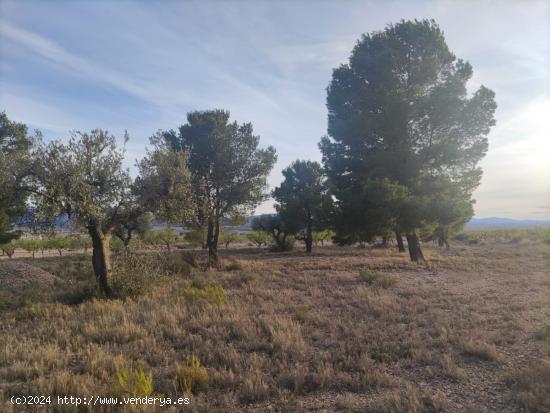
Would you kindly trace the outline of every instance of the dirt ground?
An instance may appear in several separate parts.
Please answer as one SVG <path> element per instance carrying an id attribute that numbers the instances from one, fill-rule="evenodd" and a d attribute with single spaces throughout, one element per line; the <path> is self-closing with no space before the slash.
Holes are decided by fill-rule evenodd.
<path id="1" fill-rule="evenodd" d="M 153 286 L 139 298 L 120 300 L 87 299 L 75 305 L 50 297 L 9 309 L 1 315 L 0 344 L 5 351 L 0 358 L 0 388 L 5 409 L 18 412 L 7 401 L 12 394 L 110 394 L 116 372 L 123 368 L 142 368 L 152 372 L 155 394 L 179 395 L 177 367 L 187 354 L 195 354 L 208 373 L 208 384 L 192 392 L 192 406 L 196 411 L 443 412 L 550 412 L 550 244 L 543 242 L 488 242 L 475 245 L 455 244 L 449 252 L 425 244 L 427 263 L 414 264 L 393 248 L 319 247 L 310 257 L 298 250 L 288 253 L 273 253 L 253 248 L 222 251 L 225 262 L 218 270 L 193 269 L 191 274 L 175 276 Z M 88 257 L 71 256 L 24 260 L 68 281 L 89 277 Z M 207 285 L 221 286 L 226 295 L 226 302 L 212 303 L 206 294 L 202 300 L 190 300 L 189 291 L 207 291 Z"/>

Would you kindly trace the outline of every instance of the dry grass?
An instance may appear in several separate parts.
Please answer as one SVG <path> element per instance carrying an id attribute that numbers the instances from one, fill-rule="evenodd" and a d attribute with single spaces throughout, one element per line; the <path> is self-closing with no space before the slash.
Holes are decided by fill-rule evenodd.
<path id="1" fill-rule="evenodd" d="M 192 257 L 194 269 L 188 270 L 189 257 L 181 255 L 161 260 L 169 263 L 162 282 L 149 283 L 147 293 L 126 299 L 97 300 L 92 293 L 77 294 L 94 283 L 87 259 L 76 256 L 37 259 L 32 262 L 65 281 L 56 291 L 33 301 L 23 300 L 0 315 L 0 411 L 14 410 L 6 401 L 10 395 L 37 394 L 64 395 L 110 395 L 121 378 L 145 391 L 172 397 L 191 392 L 191 407 L 197 411 L 344 411 L 399 412 L 520 411 L 521 406 L 530 411 L 548 411 L 544 396 L 549 389 L 538 384 L 534 374 L 548 374 L 537 370 L 505 383 L 506 378 L 529 361 L 539 365 L 547 353 L 545 328 L 550 315 L 548 265 L 550 246 L 545 244 L 514 245 L 486 243 L 482 246 L 456 245 L 451 255 L 427 246 L 428 264 L 416 264 L 391 249 L 320 248 L 310 257 L 300 252 L 270 253 L 257 249 L 228 250 L 225 262 L 216 270 L 201 271 L 203 256 Z M 361 270 L 381 274 L 392 282 L 381 281 L 377 275 L 371 283 L 357 276 Z M 151 388 L 146 385 L 149 371 L 152 379 Z M 155 252 L 148 254 L 151 260 L 158 260 Z"/>

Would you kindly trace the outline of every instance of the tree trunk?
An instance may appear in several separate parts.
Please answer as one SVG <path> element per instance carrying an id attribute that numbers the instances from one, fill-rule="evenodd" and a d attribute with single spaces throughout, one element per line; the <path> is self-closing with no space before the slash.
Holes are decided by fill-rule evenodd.
<path id="1" fill-rule="evenodd" d="M 421 261 L 425 261 L 418 238 L 415 232 L 406 235 L 408 246 L 409 254 L 412 261 L 416 262 Z"/>
<path id="2" fill-rule="evenodd" d="M 306 246 L 306 253 L 312 253 L 312 248 L 313 240 L 312 233 L 311 222 L 308 222 L 306 229 L 306 234 L 304 239 Z"/>
<path id="3" fill-rule="evenodd" d="M 89 233 L 92 239 L 92 261 L 94 272 L 100 289 L 107 297 L 112 296 L 112 291 L 109 284 L 109 280 L 111 273 L 110 251 L 109 246 L 109 241 L 112 234 L 105 233 L 97 226 L 93 227 L 88 227 Z"/>
<path id="4" fill-rule="evenodd" d="M 128 231 L 127 236 L 123 237 L 123 243 L 124 247 L 128 247 L 130 242 L 132 238 L 132 232 L 130 231 Z"/>
<path id="5" fill-rule="evenodd" d="M 213 267 L 217 265 L 218 261 L 217 247 L 219 235 L 219 220 L 212 218 L 210 218 L 208 222 L 207 238 L 208 256 L 208 263 L 209 267 Z"/>
<path id="6" fill-rule="evenodd" d="M 399 252 L 405 252 L 405 249 L 401 233 L 397 231 L 396 230 L 395 234 Z"/>
<path id="7" fill-rule="evenodd" d="M 383 238 L 382 236 L 382 247 L 386 247 L 384 248 L 388 247 L 388 239 L 385 235 Z"/>

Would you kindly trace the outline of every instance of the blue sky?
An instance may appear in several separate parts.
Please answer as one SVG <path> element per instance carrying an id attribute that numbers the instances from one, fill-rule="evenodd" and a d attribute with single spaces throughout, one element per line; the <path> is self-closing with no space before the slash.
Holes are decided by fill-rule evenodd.
<path id="1" fill-rule="evenodd" d="M 482 164 L 485 172 L 482 184 L 475 194 L 477 217 L 550 218 L 550 1 L 501 1 L 497 2 L 451 1 L 285 1 L 281 2 L 243 1 L 60 1 L 0 0 L 0 110 L 5 110 L 10 118 L 24 122 L 43 131 L 48 138 L 66 139 L 69 130 L 88 130 L 99 126 L 121 136 L 126 128 L 131 138 L 127 148 L 127 165 L 144 154 L 149 138 L 156 130 L 174 128 L 183 123 L 187 112 L 196 109 L 222 108 L 230 110 L 233 118 L 240 122 L 252 122 L 264 145 L 275 145 L 280 159 L 269 180 L 273 187 L 281 181 L 281 169 L 297 158 L 320 159 L 317 143 L 326 132 L 325 89 L 330 80 L 331 70 L 346 61 L 353 46 L 362 33 L 383 29 L 388 23 L 411 18 L 434 18 L 444 31 L 450 48 L 459 57 L 471 62 L 474 69 L 471 91 L 483 84 L 495 90 L 498 105 L 496 126 L 491 133 L 489 154 Z M 271 201 L 259 207 L 258 212 L 271 211 Z"/>

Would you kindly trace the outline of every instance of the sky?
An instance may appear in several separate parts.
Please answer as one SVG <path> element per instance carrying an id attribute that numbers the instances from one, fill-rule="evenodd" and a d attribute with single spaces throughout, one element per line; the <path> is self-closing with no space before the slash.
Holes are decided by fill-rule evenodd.
<path id="1" fill-rule="evenodd" d="M 0 0 L 0 111 L 5 110 L 9 118 L 41 130 L 47 139 L 67 139 L 71 130 L 105 129 L 122 138 L 125 129 L 130 133 L 125 164 L 131 168 L 144 154 L 150 136 L 159 129 L 173 129 L 184 123 L 187 111 L 219 108 L 229 110 L 234 121 L 252 123 L 262 146 L 273 145 L 278 151 L 278 161 L 268 180 L 272 188 L 282 181 L 281 170 L 296 159 L 321 159 L 317 144 L 327 129 L 326 91 L 333 69 L 346 62 L 360 34 L 384 29 L 386 25 L 403 19 L 434 18 L 443 30 L 450 50 L 473 65 L 474 75 L 468 87 L 471 93 L 482 84 L 496 91 L 497 123 L 489 135 L 489 152 L 481 164 L 485 173 L 476 194 L 475 217 L 503 217 L 523 219 L 550 219 L 550 1 L 510 0 L 492 1 L 298 1 L 265 2 L 258 0 L 236 1 L 124 1 Z M 257 213 L 272 212 L 272 200 L 259 206 Z"/>

